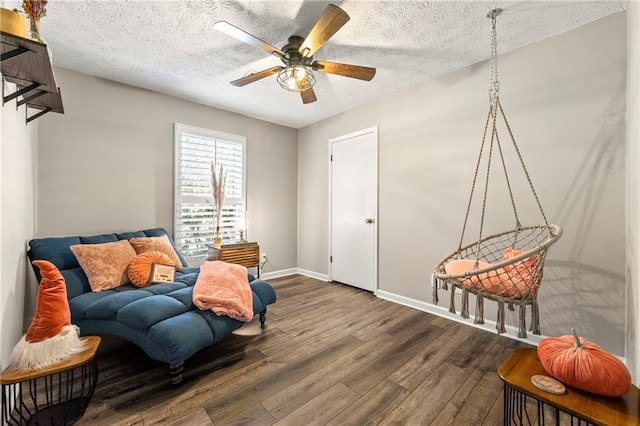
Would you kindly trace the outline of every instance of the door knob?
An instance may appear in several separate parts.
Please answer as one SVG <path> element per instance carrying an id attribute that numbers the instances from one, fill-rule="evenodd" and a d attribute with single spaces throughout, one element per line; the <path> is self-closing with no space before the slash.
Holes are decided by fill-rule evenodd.
<path id="1" fill-rule="evenodd" d="M 367 218 L 365 221 L 365 223 L 370 224 L 374 223 L 376 221 L 372 218 Z"/>

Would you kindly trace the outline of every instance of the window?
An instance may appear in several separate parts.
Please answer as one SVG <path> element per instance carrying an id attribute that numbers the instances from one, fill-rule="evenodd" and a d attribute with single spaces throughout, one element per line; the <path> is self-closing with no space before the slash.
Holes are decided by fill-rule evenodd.
<path id="1" fill-rule="evenodd" d="M 220 231 L 224 243 L 239 241 L 239 232 L 245 228 L 246 182 L 246 137 L 239 136 L 176 123 L 174 127 L 174 146 L 175 150 L 174 163 L 174 235 L 176 243 L 186 259 L 202 258 L 207 255 L 208 245 L 212 245 L 215 232 L 215 209 L 212 191 L 212 163 L 217 171 L 221 164 L 227 175 Z"/>

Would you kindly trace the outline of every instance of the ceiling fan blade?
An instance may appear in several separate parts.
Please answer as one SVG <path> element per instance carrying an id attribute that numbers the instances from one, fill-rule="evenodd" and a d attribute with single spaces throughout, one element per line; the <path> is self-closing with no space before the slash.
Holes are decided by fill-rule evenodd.
<path id="1" fill-rule="evenodd" d="M 334 35 L 350 18 L 342 9 L 332 4 L 329 4 L 308 35 L 297 51 L 305 57 L 310 57 L 314 55 L 316 51 L 322 47 L 326 41 Z"/>
<path id="2" fill-rule="evenodd" d="M 375 68 L 340 63 L 321 61 L 314 61 L 311 65 L 313 69 L 321 72 L 339 75 L 352 78 L 369 81 L 375 76 L 376 70 Z"/>
<path id="3" fill-rule="evenodd" d="M 279 49 L 268 43 L 225 21 L 218 21 L 213 26 L 213 28 L 225 34 L 235 38 L 243 42 L 259 48 L 270 54 L 276 55 L 281 58 L 285 57 L 284 53 Z"/>
<path id="4" fill-rule="evenodd" d="M 259 80 L 274 74 L 283 68 L 285 68 L 281 66 L 277 66 L 262 71 L 250 74 L 242 78 L 229 82 L 233 85 L 237 87 L 242 87 L 248 84 Z"/>
<path id="5" fill-rule="evenodd" d="M 307 90 L 303 91 L 300 92 L 303 103 L 306 104 L 312 103 L 316 101 L 317 99 L 314 91 L 313 88 L 308 88 Z"/>

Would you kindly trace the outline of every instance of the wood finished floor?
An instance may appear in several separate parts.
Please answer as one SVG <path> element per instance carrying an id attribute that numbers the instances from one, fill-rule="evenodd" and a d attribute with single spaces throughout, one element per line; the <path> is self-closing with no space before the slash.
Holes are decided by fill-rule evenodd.
<path id="1" fill-rule="evenodd" d="M 179 389 L 168 389 L 166 366 L 150 359 L 134 345 L 119 339 L 105 338 L 99 352 L 99 379 L 97 389 L 84 416 L 77 424 L 86 425 L 385 425 L 502 425 L 502 384 L 496 372 L 497 368 L 515 348 L 524 345 L 511 339 L 376 298 L 370 293 L 339 284 L 323 282 L 300 276 L 271 280 L 277 292 L 278 302 L 269 307 L 266 330 L 258 336 L 228 336 L 216 345 L 200 352 L 185 362 L 184 382 Z"/>

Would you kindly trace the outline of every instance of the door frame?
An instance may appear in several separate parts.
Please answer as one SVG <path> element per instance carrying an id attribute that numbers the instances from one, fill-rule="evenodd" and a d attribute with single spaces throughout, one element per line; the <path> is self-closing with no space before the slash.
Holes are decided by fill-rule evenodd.
<path id="1" fill-rule="evenodd" d="M 331 158 L 332 152 L 332 144 L 366 134 L 373 133 L 374 137 L 375 166 L 374 173 L 374 182 L 375 186 L 374 195 L 374 216 L 373 245 L 373 282 L 373 294 L 377 295 L 378 287 L 378 227 L 379 223 L 378 218 L 379 209 L 378 200 L 378 191 L 379 189 L 378 180 L 379 158 L 378 151 L 379 144 L 378 125 L 347 134 L 328 139 L 328 154 L 327 158 L 328 164 L 328 252 L 327 256 L 328 272 L 328 281 L 332 282 L 332 264 L 331 260 L 332 250 L 332 162 Z"/>

